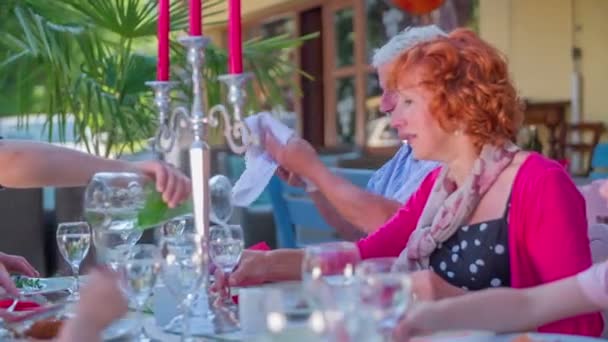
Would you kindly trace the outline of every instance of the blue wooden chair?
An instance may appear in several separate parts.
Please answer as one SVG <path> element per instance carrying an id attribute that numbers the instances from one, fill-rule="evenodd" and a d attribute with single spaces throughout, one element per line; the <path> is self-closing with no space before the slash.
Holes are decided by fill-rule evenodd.
<path id="1" fill-rule="evenodd" d="M 307 243 L 299 239 L 300 233 L 309 233 L 329 236 L 328 240 L 337 240 L 333 234 L 335 231 L 325 220 L 321 215 L 315 206 L 312 200 L 302 189 L 289 186 L 278 177 L 274 175 L 267 189 L 269 192 L 273 208 L 273 213 L 275 221 L 277 244 L 279 248 L 294 248 L 301 247 Z M 333 168 L 334 172 L 349 180 L 354 184 L 361 187 L 365 187 L 374 170 L 352 169 L 347 169 Z"/>
<path id="2" fill-rule="evenodd" d="M 599 143 L 595 148 L 592 155 L 591 165 L 592 171 L 590 174 L 590 178 L 593 180 L 599 179 L 608 178 L 608 143 Z"/>

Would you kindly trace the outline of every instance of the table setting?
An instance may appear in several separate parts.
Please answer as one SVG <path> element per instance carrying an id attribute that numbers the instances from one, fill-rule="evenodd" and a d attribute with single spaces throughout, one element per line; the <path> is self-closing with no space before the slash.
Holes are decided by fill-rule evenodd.
<path id="1" fill-rule="evenodd" d="M 4 297 L 0 302 L 0 307 L 6 308 L 2 321 L 2 341 L 17 341 L 27 338 L 48 339 L 56 336 L 63 323 L 74 316 L 74 307 L 79 300 L 81 283 L 86 286 L 86 276 L 80 276 L 80 265 L 91 248 L 95 248 L 98 264 L 107 266 L 120 275 L 119 286 L 129 303 L 130 313 L 114 321 L 102 334 L 103 341 L 390 341 L 399 321 L 415 303 L 408 271 L 400 267 L 395 258 L 361 260 L 357 245 L 347 242 L 325 243 L 306 247 L 301 268 L 301 280 L 227 289 L 223 296 L 211 291 L 214 270 L 219 269 L 228 276 L 239 264 L 245 245 L 243 227 L 231 222 L 233 202 L 245 207 L 258 197 L 278 167 L 260 147 L 261 136 L 267 128 L 285 144 L 294 133 L 265 113 L 243 120 L 247 81 L 252 75 L 242 71 L 240 0 L 228 0 L 229 56 L 229 74 L 218 77 L 228 88 L 227 106 L 220 104 L 208 109 L 204 108 L 202 67 L 209 39 L 201 34 L 200 0 L 190 0 L 191 7 L 199 10 L 190 12 L 190 35 L 179 40 L 186 48 L 192 88 L 192 106 L 171 106 L 171 92 L 178 84 L 169 80 L 169 0 L 159 0 L 159 60 L 157 80 L 146 83 L 154 90 L 154 103 L 158 110 L 158 132 L 151 142 L 155 152 L 168 153 L 172 148 L 183 123 L 191 129 L 193 138 L 189 152 L 192 181 L 192 200 L 174 208 L 168 208 L 149 180 L 140 174 L 127 172 L 105 172 L 95 174 L 85 189 L 83 222 L 62 222 L 57 228 L 56 239 L 60 252 L 72 273 L 72 277 L 42 278 L 14 278 L 21 289 L 19 298 Z M 246 174 L 233 191 L 231 182 L 223 175 L 211 176 L 208 130 L 219 126 L 223 120 L 224 135 L 230 150 L 246 157 Z M 419 342 L 459 341 L 488 342 L 590 342 L 598 340 L 584 337 L 530 333 L 500 335 L 483 331 L 456 331 L 418 337 L 411 340 Z M 139 243 L 145 229 L 155 229 L 155 243 Z M 251 249 L 268 249 L 263 243 Z"/>

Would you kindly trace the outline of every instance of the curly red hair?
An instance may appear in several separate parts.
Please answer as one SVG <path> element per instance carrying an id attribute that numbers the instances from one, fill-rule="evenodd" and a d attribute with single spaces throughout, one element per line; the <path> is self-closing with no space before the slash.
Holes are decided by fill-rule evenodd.
<path id="1" fill-rule="evenodd" d="M 433 94 L 428 108 L 444 130 L 451 132 L 459 129 L 473 138 L 475 146 L 479 148 L 485 144 L 501 145 L 507 141 L 513 141 L 523 120 L 523 108 L 509 75 L 506 61 L 500 52 L 477 36 L 473 31 L 466 29 L 457 29 L 447 36 L 420 43 L 409 49 L 396 60 L 387 85 L 389 89 L 397 90 L 405 84 L 407 78 L 402 76 L 418 72 L 422 80 L 421 84 Z"/>

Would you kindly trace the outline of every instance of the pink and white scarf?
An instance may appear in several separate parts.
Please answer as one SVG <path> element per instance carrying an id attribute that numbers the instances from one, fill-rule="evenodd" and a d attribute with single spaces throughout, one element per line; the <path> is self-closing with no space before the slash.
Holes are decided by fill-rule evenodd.
<path id="1" fill-rule="evenodd" d="M 471 173 L 460 187 L 448 176 L 450 170 L 445 166 L 441 171 L 434 185 L 414 232 L 410 236 L 407 246 L 399 257 L 398 263 L 407 265 L 412 270 L 427 269 L 429 265 L 429 258 L 438 245 L 449 239 L 461 226 L 467 222 L 485 194 L 505 168 L 509 166 L 519 149 L 515 144 L 508 142 L 503 146 L 484 145 L 478 158 L 475 162 Z"/>

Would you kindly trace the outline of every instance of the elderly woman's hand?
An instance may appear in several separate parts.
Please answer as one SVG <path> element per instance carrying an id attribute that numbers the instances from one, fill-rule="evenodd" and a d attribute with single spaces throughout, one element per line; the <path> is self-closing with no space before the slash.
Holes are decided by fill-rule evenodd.
<path id="1" fill-rule="evenodd" d="M 412 291 L 417 301 L 433 301 L 445 298 L 462 295 L 466 293 L 466 291 L 460 288 L 455 287 L 444 280 L 434 272 L 430 270 L 426 270 L 422 271 L 414 272 L 411 274 L 412 286 Z"/>
<path id="2" fill-rule="evenodd" d="M 427 303 L 419 303 L 412 307 L 399 322 L 393 333 L 394 341 L 407 341 L 411 338 L 417 336 L 433 332 L 434 329 L 433 324 L 439 316 L 437 303 L 425 302 Z"/>
<path id="3" fill-rule="evenodd" d="M 223 296 L 227 291 L 224 290 L 229 286 L 243 286 L 260 284 L 265 282 L 270 281 L 269 267 L 267 257 L 268 252 L 264 251 L 245 250 L 242 254 L 238 267 L 227 277 L 219 268 L 215 271 L 215 282 L 213 286 L 213 291 L 218 292 Z"/>

